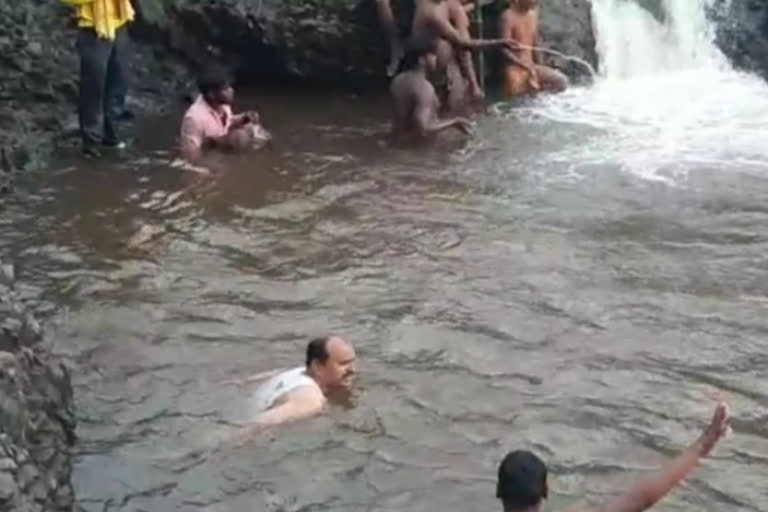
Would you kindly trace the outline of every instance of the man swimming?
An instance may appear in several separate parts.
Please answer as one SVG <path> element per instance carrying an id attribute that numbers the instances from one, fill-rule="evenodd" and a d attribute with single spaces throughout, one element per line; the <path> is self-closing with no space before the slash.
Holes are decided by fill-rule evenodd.
<path id="1" fill-rule="evenodd" d="M 568 79 L 564 74 L 552 68 L 540 64 L 540 55 L 532 48 L 538 46 L 539 40 L 539 17 L 538 0 L 509 0 L 508 8 L 503 12 L 500 18 L 500 37 L 514 40 L 520 46 L 517 50 L 508 48 L 503 50 L 506 61 L 503 72 L 505 89 L 508 96 L 513 97 L 545 91 L 555 93 L 564 91 L 568 86 Z"/>
<path id="2" fill-rule="evenodd" d="M 414 38 L 408 42 L 400 72 L 392 82 L 390 88 L 393 104 L 393 135 L 398 139 L 423 139 L 450 128 L 455 128 L 466 134 L 471 134 L 471 123 L 465 118 L 455 118 L 441 121 L 438 117 L 440 103 L 434 87 L 427 78 L 427 73 L 436 67 L 435 40 Z"/>
<path id="3" fill-rule="evenodd" d="M 730 415 L 727 404 L 721 403 L 717 407 L 709 425 L 695 442 L 676 458 L 671 461 L 656 474 L 640 480 L 627 492 L 604 505 L 593 510 L 597 512 L 640 512 L 650 508 L 664 497 L 690 473 L 694 470 L 702 458 L 707 457 L 719 441 L 729 431 Z M 539 512 L 548 495 L 547 476 L 548 471 L 544 462 L 531 452 L 523 451 L 516 451 L 508 454 L 498 468 L 497 498 L 502 502 L 504 512 Z M 586 512 L 590 509 L 581 509 Z"/>
<path id="4" fill-rule="evenodd" d="M 267 381 L 261 384 L 252 394 L 252 403 L 256 412 L 255 420 L 240 433 L 240 438 L 244 439 L 262 428 L 282 424 L 316 415 L 324 409 L 331 395 L 347 395 L 351 390 L 356 372 L 356 354 L 351 344 L 339 337 L 331 336 L 312 340 L 307 344 L 305 365 L 290 370 L 257 375 L 237 383 L 243 386 L 268 377 Z"/>
<path id="5" fill-rule="evenodd" d="M 467 25 L 466 30 L 456 28 L 452 22 L 452 14 L 455 21 L 460 18 L 455 0 L 418 0 L 412 27 L 412 38 L 431 41 L 437 49 L 439 67 L 445 70 L 449 89 L 449 108 L 458 109 L 464 102 L 464 79 L 456 58 L 456 54 L 462 51 L 470 51 L 488 48 L 503 47 L 513 50 L 518 47 L 512 39 L 473 39 L 469 36 L 468 25 L 468 19 L 464 13 Z M 459 1 L 458 5 L 463 9 L 463 5 Z"/>

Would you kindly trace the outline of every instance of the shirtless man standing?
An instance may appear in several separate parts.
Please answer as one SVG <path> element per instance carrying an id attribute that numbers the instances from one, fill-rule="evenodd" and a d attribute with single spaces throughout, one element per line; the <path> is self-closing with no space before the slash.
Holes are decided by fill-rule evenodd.
<path id="1" fill-rule="evenodd" d="M 450 128 L 455 128 L 467 134 L 471 132 L 471 124 L 467 119 L 459 118 L 441 121 L 438 117 L 440 103 L 433 85 L 428 81 L 427 74 L 436 67 L 436 47 L 434 39 L 414 38 L 407 45 L 400 72 L 392 82 L 390 87 L 394 110 L 393 135 L 400 140 L 424 139 Z"/>
<path id="2" fill-rule="evenodd" d="M 470 38 L 468 28 L 468 18 L 464 12 L 467 28 L 466 30 L 457 29 L 451 21 L 460 18 L 457 7 L 463 9 L 463 6 L 459 0 L 418 0 L 412 28 L 412 37 L 433 42 L 437 49 L 439 67 L 446 70 L 449 90 L 449 107 L 453 109 L 458 108 L 463 104 L 464 80 L 455 56 L 457 52 L 478 50 L 487 48 L 504 47 L 510 50 L 517 50 L 517 44 L 509 38 L 489 40 Z"/>
<path id="3" fill-rule="evenodd" d="M 500 18 L 500 33 L 501 37 L 512 39 L 521 46 L 516 50 L 505 49 L 504 54 L 507 61 L 503 74 L 506 92 L 509 97 L 515 97 L 527 94 L 533 94 L 541 91 L 556 92 L 563 92 L 568 86 L 568 79 L 564 74 L 552 68 L 540 64 L 540 55 L 531 48 L 538 46 L 539 34 L 539 17 L 538 0 L 509 0 L 509 5 Z"/>

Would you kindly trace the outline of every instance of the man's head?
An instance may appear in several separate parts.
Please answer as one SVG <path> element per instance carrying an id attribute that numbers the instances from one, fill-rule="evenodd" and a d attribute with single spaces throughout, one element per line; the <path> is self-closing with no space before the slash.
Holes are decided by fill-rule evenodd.
<path id="1" fill-rule="evenodd" d="M 340 390 L 348 390 L 352 386 L 353 378 L 356 373 L 356 355 L 353 346 L 339 337 L 332 336 L 323 338 L 318 338 L 309 342 L 306 353 L 306 364 L 308 373 L 313 377 L 324 391 Z"/>
<path id="2" fill-rule="evenodd" d="M 232 85 L 232 79 L 227 70 L 219 66 L 211 66 L 202 73 L 198 80 L 198 87 L 200 92 L 208 103 L 212 105 L 228 105 L 232 103 L 234 99 L 234 91 Z"/>
<path id="3" fill-rule="evenodd" d="M 407 42 L 401 66 L 401 71 L 409 71 L 420 68 L 430 72 L 435 70 L 437 66 L 436 45 L 435 40 L 424 37 L 414 37 Z"/>
<path id="4" fill-rule="evenodd" d="M 525 451 L 515 451 L 508 454 L 501 463 L 498 470 L 497 497 L 503 503 L 505 512 L 537 511 L 544 500 L 548 497 L 547 474 L 547 468 L 543 461 L 531 452 Z"/>

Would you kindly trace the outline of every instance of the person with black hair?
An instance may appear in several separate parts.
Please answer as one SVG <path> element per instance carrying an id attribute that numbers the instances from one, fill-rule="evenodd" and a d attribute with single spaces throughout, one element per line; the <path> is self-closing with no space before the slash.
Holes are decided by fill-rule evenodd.
<path id="1" fill-rule="evenodd" d="M 393 133 L 396 138 L 417 138 L 422 139 L 436 134 L 450 128 L 455 128 L 466 134 L 471 134 L 471 122 L 463 117 L 440 121 L 438 117 L 440 103 L 434 87 L 427 78 L 428 73 L 436 68 L 436 45 L 434 40 L 426 38 L 412 38 L 407 45 L 405 55 L 401 63 L 400 72 L 391 83 L 390 90 L 394 108 Z"/>
<path id="2" fill-rule="evenodd" d="M 702 458 L 707 457 L 729 430 L 730 420 L 730 412 L 726 403 L 719 403 L 710 423 L 698 439 L 677 457 L 661 469 L 658 473 L 640 480 L 627 492 L 603 505 L 592 509 L 597 512 L 640 512 L 649 509 L 665 496 L 696 468 Z M 548 471 L 544 462 L 531 452 L 520 450 L 508 454 L 498 467 L 497 497 L 502 503 L 504 512 L 539 512 L 549 493 L 548 484 Z M 581 509 L 586 512 L 590 509 Z"/>
<path id="3" fill-rule="evenodd" d="M 278 371 L 260 374 L 235 383 L 242 387 L 267 378 L 255 391 L 252 396 L 253 409 L 256 415 L 255 420 L 240 434 L 246 438 L 253 432 L 267 426 L 277 425 L 312 416 L 322 411 L 326 405 L 328 396 L 339 394 L 346 395 L 351 391 L 356 373 L 356 356 L 353 346 L 342 338 L 335 336 L 328 336 L 311 340 L 307 346 L 304 366 L 285 371 Z"/>
<path id="4" fill-rule="evenodd" d="M 499 19 L 499 31 L 501 36 L 514 40 L 519 44 L 519 49 L 507 49 L 503 51 L 504 61 L 502 73 L 505 91 L 508 97 L 513 98 L 528 94 L 532 95 L 542 92 L 560 93 L 567 89 L 569 84 L 568 79 L 562 72 L 542 64 L 540 53 L 537 49 L 539 45 L 539 11 L 538 0 L 507 0 L 508 5 Z"/>
<path id="5" fill-rule="evenodd" d="M 196 162 L 200 157 L 203 149 L 207 147 L 215 147 L 223 149 L 243 149 L 254 143 L 254 137 L 262 136 L 267 140 L 271 137 L 261 127 L 258 113 L 251 111 L 234 115 L 231 106 L 234 100 L 234 91 L 229 73 L 221 67 L 211 66 L 205 70 L 198 80 L 199 95 L 184 115 L 182 123 L 179 143 L 181 157 L 188 162 Z"/>
<path id="6" fill-rule="evenodd" d="M 460 0 L 418 0 L 410 36 L 431 41 L 437 49 L 438 61 L 438 68 L 445 73 L 448 82 L 449 98 L 449 108 L 454 109 L 460 108 L 465 102 L 464 93 L 466 89 L 464 73 L 470 81 L 473 96 L 480 100 L 481 91 L 475 76 L 472 84 L 473 76 L 468 68 L 471 63 L 466 52 L 491 48 L 507 48 L 513 50 L 519 48 L 512 39 L 472 39 L 469 32 L 469 21 L 465 14 L 458 11 L 465 8 Z"/>

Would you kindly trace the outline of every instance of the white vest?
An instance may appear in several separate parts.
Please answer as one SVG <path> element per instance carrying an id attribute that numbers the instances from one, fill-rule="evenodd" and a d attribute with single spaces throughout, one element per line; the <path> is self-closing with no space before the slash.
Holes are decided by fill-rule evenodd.
<path id="1" fill-rule="evenodd" d="M 300 367 L 285 371 L 271 378 L 259 386 L 254 392 L 251 399 L 251 409 L 255 414 L 259 414 L 273 407 L 284 395 L 301 387 L 308 386 L 313 386 L 319 390 L 319 387 L 313 378 L 308 376 L 305 367 Z"/>

